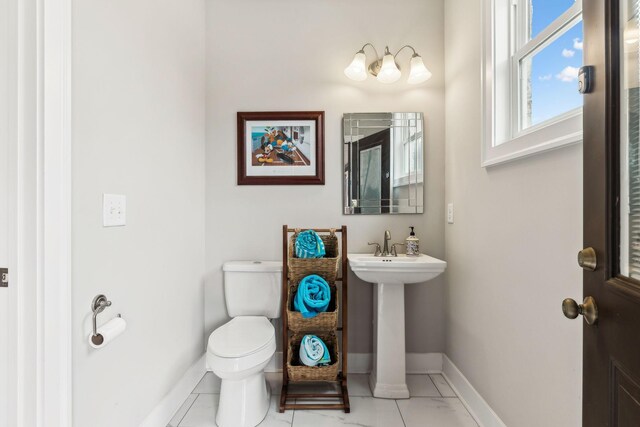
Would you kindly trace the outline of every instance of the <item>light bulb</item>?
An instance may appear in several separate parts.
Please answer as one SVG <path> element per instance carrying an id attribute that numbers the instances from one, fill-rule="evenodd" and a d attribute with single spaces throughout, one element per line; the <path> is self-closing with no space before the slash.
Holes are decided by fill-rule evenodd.
<path id="1" fill-rule="evenodd" d="M 366 56 L 362 50 L 355 54 L 354 58 L 350 65 L 344 70 L 344 74 L 349 78 L 355 81 L 363 81 L 367 79 L 366 64 Z"/>
<path id="2" fill-rule="evenodd" d="M 410 63 L 411 67 L 409 76 L 408 81 L 409 84 L 418 84 L 426 81 L 432 77 L 432 73 L 428 70 L 424 64 L 422 58 L 418 54 L 414 54 L 412 58 Z"/>
<path id="3" fill-rule="evenodd" d="M 396 64 L 394 56 L 387 50 L 383 58 L 382 65 L 377 75 L 377 80 L 382 83 L 394 83 L 401 77 L 401 73 Z"/>

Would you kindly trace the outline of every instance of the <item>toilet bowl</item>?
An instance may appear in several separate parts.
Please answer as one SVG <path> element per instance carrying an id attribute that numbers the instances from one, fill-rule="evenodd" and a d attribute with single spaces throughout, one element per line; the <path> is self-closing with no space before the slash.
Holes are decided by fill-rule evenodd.
<path id="1" fill-rule="evenodd" d="M 220 400 L 216 417 L 216 422 L 219 427 L 255 427 L 266 417 L 270 402 L 270 390 L 264 375 L 264 369 L 275 353 L 276 348 L 275 333 L 273 326 L 265 316 L 241 316 L 233 319 L 213 332 L 208 340 L 207 361 L 210 368 L 221 380 Z"/>
<path id="2" fill-rule="evenodd" d="M 265 379 L 264 370 L 275 353 L 276 347 L 275 330 L 269 319 L 275 319 L 280 317 L 282 298 L 282 263 L 278 261 L 230 261 L 223 264 L 225 300 L 228 315 L 233 319 L 218 328 L 210 335 L 207 352 L 207 365 L 221 380 L 220 400 L 215 421 L 219 427 L 256 427 L 265 417 L 270 405 L 270 389 Z"/>

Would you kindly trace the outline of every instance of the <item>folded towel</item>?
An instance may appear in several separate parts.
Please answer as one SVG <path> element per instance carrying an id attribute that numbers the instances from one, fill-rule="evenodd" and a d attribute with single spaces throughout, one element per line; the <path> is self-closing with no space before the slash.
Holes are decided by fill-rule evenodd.
<path id="1" fill-rule="evenodd" d="M 295 253 L 298 258 L 321 258 L 325 256 L 325 249 L 323 241 L 315 231 L 311 230 L 307 230 L 298 234 L 295 243 Z"/>
<path id="2" fill-rule="evenodd" d="M 294 309 L 302 314 L 303 318 L 313 318 L 320 312 L 325 312 L 328 308 L 331 296 L 331 291 L 327 282 L 321 277 L 317 275 L 310 275 L 303 278 L 299 283 L 293 303 Z"/>
<path id="3" fill-rule="evenodd" d="M 299 356 L 302 363 L 307 366 L 325 366 L 331 363 L 329 351 L 326 345 L 321 339 L 314 335 L 305 335 L 302 339 L 299 352 Z"/>

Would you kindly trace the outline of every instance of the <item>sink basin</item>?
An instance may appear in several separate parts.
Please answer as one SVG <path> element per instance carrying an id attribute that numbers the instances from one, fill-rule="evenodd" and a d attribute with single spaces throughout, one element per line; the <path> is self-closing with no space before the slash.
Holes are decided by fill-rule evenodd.
<path id="1" fill-rule="evenodd" d="M 418 256 L 378 257 L 368 254 L 348 254 L 349 267 L 361 279 L 375 285 L 373 302 L 374 308 L 374 352 L 373 369 L 368 381 L 374 397 L 394 399 L 409 398 L 410 394 L 406 382 L 405 316 L 404 309 L 404 284 L 426 282 L 445 272 L 447 262 L 422 254 Z"/>
<path id="2" fill-rule="evenodd" d="M 399 284 L 425 282 L 434 278 L 443 272 L 447 266 L 446 262 L 429 256 L 424 254 L 417 256 L 407 256 L 403 254 L 393 257 L 377 257 L 370 254 L 349 254 L 348 258 L 351 268 L 358 277 L 365 281 L 372 283 L 386 283 L 390 284 L 394 283 Z"/>

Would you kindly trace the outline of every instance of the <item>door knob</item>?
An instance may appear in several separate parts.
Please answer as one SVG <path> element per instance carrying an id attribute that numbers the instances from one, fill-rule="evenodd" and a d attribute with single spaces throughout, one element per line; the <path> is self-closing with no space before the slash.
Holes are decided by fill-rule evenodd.
<path id="1" fill-rule="evenodd" d="M 598 312 L 596 303 L 594 297 L 589 296 L 584 299 L 583 304 L 577 304 L 576 301 L 570 298 L 563 300 L 562 307 L 563 314 L 570 319 L 575 319 L 579 315 L 583 315 L 585 320 L 588 325 L 592 325 L 596 323 L 598 319 Z"/>
<path id="2" fill-rule="evenodd" d="M 582 250 L 578 254 L 578 262 L 579 266 L 586 270 L 591 271 L 595 271 L 597 266 L 597 259 L 596 252 L 591 246 Z"/>

